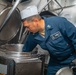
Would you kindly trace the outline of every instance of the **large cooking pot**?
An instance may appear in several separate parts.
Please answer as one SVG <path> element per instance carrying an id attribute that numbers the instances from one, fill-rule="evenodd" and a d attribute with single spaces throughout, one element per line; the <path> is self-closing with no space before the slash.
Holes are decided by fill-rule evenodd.
<path id="1" fill-rule="evenodd" d="M 0 49 L 3 49 L 3 51 L 8 52 L 22 52 L 22 49 L 24 44 L 4 44 L 6 45 L 2 45 L 1 44 Z"/>
<path id="2" fill-rule="evenodd" d="M 56 75 L 74 75 L 72 69 L 68 67 L 63 67 L 65 68 L 61 68 L 61 69 L 57 71 Z"/>
<path id="3" fill-rule="evenodd" d="M 30 57 L 32 54 L 32 52 L 22 52 L 23 44 L 4 44 L 6 45 L 1 45 L 0 47 L 0 51 L 1 51 L 0 55 L 4 56 L 17 57 L 25 57 L 23 56 L 28 57 Z M 33 51 L 35 51 L 37 49 L 35 48 Z M 2 54 L 1 55 L 1 53 L 2 53 Z"/>
<path id="4" fill-rule="evenodd" d="M 7 44 L 5 45 L 1 45 L 0 48 L 0 59 L 1 63 L 0 61 L 0 67 L 3 67 L 3 69 L 0 69 L 0 73 L 2 74 L 5 74 L 4 71 L 5 73 L 5 71 L 8 73 L 6 73 L 8 75 L 44 75 L 40 73 L 43 73 L 43 67 L 42 69 L 43 66 L 42 65 L 43 63 L 38 56 L 35 55 L 35 56 L 30 53 L 32 52 L 22 52 L 23 44 Z M 5 68 L 5 66 L 7 66 L 8 72 L 7 72 L 7 70 Z M 13 62 L 12 60 L 13 58 Z"/>
<path id="5" fill-rule="evenodd" d="M 0 41 L 1 43 L 10 41 L 12 39 L 15 37 L 19 30 L 21 25 L 21 17 L 18 9 L 15 9 L 15 10 L 12 14 L 8 22 L 4 27 L 0 33 Z M 5 9 L 1 12 L 0 13 L 0 28 L 5 19 L 8 13 L 12 7 L 9 7 Z"/>
<path id="6" fill-rule="evenodd" d="M 31 58 L 33 58 L 34 57 L 34 60 L 38 59 L 38 58 L 35 58 L 37 55 L 34 55 L 31 52 L 22 52 L 23 44 L 6 44 L 6 45 L 2 45 L 0 46 L 0 56 L 4 56 L 4 57 L 13 58 L 14 60 L 18 60 L 20 62 L 22 59 L 25 59 L 25 58 L 31 60 Z M 32 60 L 33 60 L 33 59 Z"/>

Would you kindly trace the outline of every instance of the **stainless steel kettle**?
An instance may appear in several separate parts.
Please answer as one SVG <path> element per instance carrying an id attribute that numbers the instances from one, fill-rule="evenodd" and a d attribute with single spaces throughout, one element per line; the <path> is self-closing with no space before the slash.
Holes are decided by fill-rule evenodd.
<path id="1" fill-rule="evenodd" d="M 56 74 L 57 75 L 74 75 L 73 72 L 73 70 L 72 69 L 68 67 L 64 67 L 64 68 L 59 69 Z"/>

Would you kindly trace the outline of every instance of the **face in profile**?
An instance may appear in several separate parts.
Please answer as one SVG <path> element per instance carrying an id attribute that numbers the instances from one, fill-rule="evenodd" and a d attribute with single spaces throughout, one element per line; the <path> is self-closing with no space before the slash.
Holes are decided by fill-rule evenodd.
<path id="1" fill-rule="evenodd" d="M 23 20 L 23 25 L 27 28 L 29 32 L 35 33 L 38 32 L 38 27 L 37 23 L 33 21 L 29 22 L 25 20 L 24 22 Z"/>

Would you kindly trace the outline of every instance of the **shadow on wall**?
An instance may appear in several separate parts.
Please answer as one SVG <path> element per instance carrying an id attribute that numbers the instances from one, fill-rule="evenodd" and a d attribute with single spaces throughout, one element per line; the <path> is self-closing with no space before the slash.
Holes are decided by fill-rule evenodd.
<path id="1" fill-rule="evenodd" d="M 44 11 L 40 13 L 40 16 L 51 17 L 52 16 L 56 16 L 56 15 L 49 11 Z"/>

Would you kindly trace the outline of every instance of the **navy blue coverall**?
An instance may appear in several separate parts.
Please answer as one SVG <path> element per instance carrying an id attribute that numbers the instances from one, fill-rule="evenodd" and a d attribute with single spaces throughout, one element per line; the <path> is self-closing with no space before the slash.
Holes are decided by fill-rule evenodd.
<path id="1" fill-rule="evenodd" d="M 67 66 L 71 63 L 72 60 L 76 58 L 74 51 L 75 49 L 76 51 L 76 30 L 75 26 L 66 19 L 62 17 L 52 16 L 53 17 L 45 18 L 44 16 L 45 26 L 45 38 L 42 37 L 38 32 L 34 34 L 30 33 L 27 39 L 27 40 L 24 45 L 23 50 L 24 52 L 28 52 L 33 50 L 36 46 L 38 43 L 41 47 L 41 48 L 48 51 L 50 55 L 50 62 L 49 60 L 47 75 L 55 75 L 56 72 L 61 68 Z"/>

